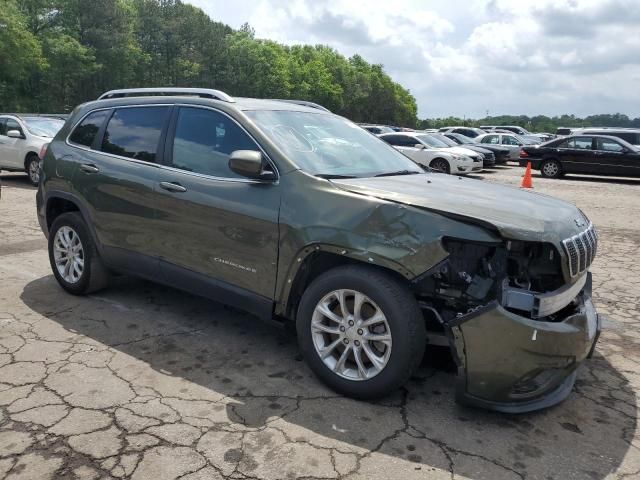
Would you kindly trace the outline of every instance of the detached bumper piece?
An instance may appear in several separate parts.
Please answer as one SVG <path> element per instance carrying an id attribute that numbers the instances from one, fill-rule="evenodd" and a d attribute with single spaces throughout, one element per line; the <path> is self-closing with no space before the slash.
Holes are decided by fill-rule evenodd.
<path id="1" fill-rule="evenodd" d="M 560 402 L 568 396 L 573 386 L 578 365 L 592 353 L 600 331 L 600 320 L 591 301 L 591 276 L 587 273 L 584 280 L 566 289 L 561 289 L 537 300 L 538 313 L 549 311 L 560 312 L 551 322 L 549 318 L 530 318 L 516 314 L 495 302 L 450 322 L 459 366 L 457 400 L 463 403 L 509 413 L 520 413 L 548 407 Z"/>

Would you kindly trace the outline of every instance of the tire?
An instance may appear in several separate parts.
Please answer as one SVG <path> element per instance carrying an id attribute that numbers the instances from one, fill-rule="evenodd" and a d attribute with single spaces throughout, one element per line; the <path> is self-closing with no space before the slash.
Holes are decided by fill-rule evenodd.
<path id="1" fill-rule="evenodd" d="M 95 245 L 84 220 L 78 212 L 68 212 L 60 215 L 55 219 L 49 233 L 48 248 L 50 263 L 53 273 L 60 286 L 68 292 L 75 295 L 84 295 L 104 288 L 108 283 L 109 275 L 98 254 Z M 80 247 L 74 259 L 82 259 L 82 267 L 74 260 L 68 270 L 69 274 L 65 277 L 66 270 L 60 271 L 59 266 L 70 264 L 63 259 L 68 257 L 68 251 L 59 252 L 65 248 L 65 233 L 67 244 L 77 249 L 76 245 L 79 243 Z M 78 268 L 72 267 L 75 262 Z M 58 254 L 55 247 L 63 247 L 58 249 Z"/>
<path id="2" fill-rule="evenodd" d="M 308 364 L 314 373 L 333 390 L 346 396 L 365 400 L 379 398 L 390 394 L 405 383 L 420 363 L 424 354 L 426 339 L 424 320 L 416 300 L 408 288 L 389 274 L 372 267 L 349 265 L 332 269 L 315 279 L 303 294 L 298 310 L 296 323 L 299 346 Z M 344 290 L 346 307 L 351 317 L 347 316 L 344 324 L 335 322 L 318 310 L 321 305 L 326 305 L 334 319 L 342 315 L 335 315 L 333 311 L 341 312 L 336 293 Z M 353 316 L 356 293 L 367 299 L 362 304 L 360 320 Z M 324 360 L 320 355 L 321 347 L 335 345 Z M 362 321 L 374 323 L 357 328 Z M 345 359 L 343 369 L 339 366 L 344 355 Z M 332 329 L 332 334 L 323 329 L 328 326 Z M 378 342 L 364 338 L 374 338 L 382 340 Z M 350 319 L 356 324 L 351 327 L 348 323 Z M 360 362 L 356 360 L 357 349 Z M 375 320 L 384 317 L 384 322 Z M 377 312 L 381 312 L 383 317 L 377 316 Z"/>
<path id="3" fill-rule="evenodd" d="M 546 178 L 560 178 L 563 174 L 561 164 L 557 160 L 553 159 L 550 159 L 543 161 L 540 167 L 540 171 L 542 176 Z"/>
<path id="4" fill-rule="evenodd" d="M 432 160 L 430 164 L 430 167 L 435 170 L 437 170 L 443 173 L 450 174 L 451 169 L 450 168 L 449 162 L 444 159 L 440 158 L 435 158 L 437 159 Z"/>
<path id="5" fill-rule="evenodd" d="M 34 186 L 38 186 L 40 174 L 39 157 L 34 154 L 30 154 L 27 158 L 25 162 L 25 170 L 28 176 L 30 183 Z"/>

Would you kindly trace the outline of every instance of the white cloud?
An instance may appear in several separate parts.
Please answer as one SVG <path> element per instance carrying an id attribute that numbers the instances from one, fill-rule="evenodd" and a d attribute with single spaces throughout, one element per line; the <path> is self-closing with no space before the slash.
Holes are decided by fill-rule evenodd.
<path id="1" fill-rule="evenodd" d="M 226 0 L 191 0 L 214 18 L 237 27 L 247 20 L 255 29 L 257 37 L 270 38 L 285 43 L 328 44 L 347 56 L 359 53 L 372 63 L 382 63 L 393 78 L 411 90 L 417 100 L 421 117 L 454 115 L 476 117 L 491 114 L 550 114 L 573 113 L 579 115 L 620 112 L 640 117 L 640 101 L 636 92 L 640 71 L 640 37 L 637 33 L 637 25 L 640 20 L 640 3 L 636 0 L 436 0 L 396 0 L 392 2 L 305 0 L 236 0 L 232 4 Z"/>

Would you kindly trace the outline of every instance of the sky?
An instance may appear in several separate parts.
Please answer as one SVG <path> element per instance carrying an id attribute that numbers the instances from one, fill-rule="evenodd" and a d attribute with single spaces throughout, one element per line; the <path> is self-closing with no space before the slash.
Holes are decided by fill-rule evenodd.
<path id="1" fill-rule="evenodd" d="M 546 115 L 574 114 L 580 116 L 602 113 L 621 113 L 640 118 L 640 0 L 343 0 L 185 0 L 200 7 L 214 19 L 236 28 L 247 21 L 255 30 L 257 38 L 267 38 L 287 44 L 326 44 L 348 57 L 358 53 L 371 63 L 382 64 L 389 75 L 412 93 L 417 101 L 419 119 L 452 116 L 475 118 L 505 114 Z"/>

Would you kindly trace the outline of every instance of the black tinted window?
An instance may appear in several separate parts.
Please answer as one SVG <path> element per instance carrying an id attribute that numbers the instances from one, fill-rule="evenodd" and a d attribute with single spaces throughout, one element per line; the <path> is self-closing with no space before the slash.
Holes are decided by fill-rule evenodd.
<path id="1" fill-rule="evenodd" d="M 0 119 L 0 135 L 6 136 L 6 119 Z"/>
<path id="2" fill-rule="evenodd" d="M 172 166 L 180 169 L 218 177 L 240 177 L 229 169 L 228 164 L 230 154 L 237 150 L 260 150 L 255 142 L 234 122 L 223 114 L 210 110 L 198 108 L 180 108 L 173 145 Z"/>
<path id="3" fill-rule="evenodd" d="M 624 147 L 619 143 L 613 140 L 601 138 L 597 138 L 597 150 L 616 152 L 620 152 L 624 150 Z"/>
<path id="4" fill-rule="evenodd" d="M 70 135 L 69 140 L 73 143 L 90 147 L 93 143 L 95 136 L 110 112 L 107 110 L 102 110 L 91 113 L 83 119 Z"/>
<path id="5" fill-rule="evenodd" d="M 150 162 L 155 162 L 160 135 L 169 110 L 168 107 L 136 107 L 134 108 L 125 108 L 117 110 L 110 119 L 106 129 L 102 143 L 102 151 L 109 153 Z"/>
<path id="6" fill-rule="evenodd" d="M 590 150 L 592 147 L 592 137 L 576 137 L 568 141 L 569 148 L 586 150 Z"/>

